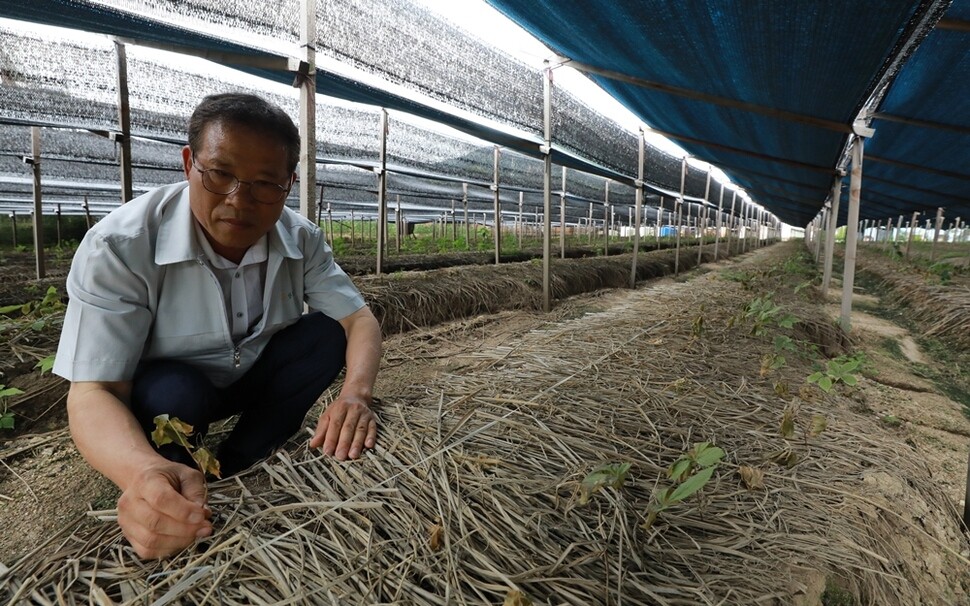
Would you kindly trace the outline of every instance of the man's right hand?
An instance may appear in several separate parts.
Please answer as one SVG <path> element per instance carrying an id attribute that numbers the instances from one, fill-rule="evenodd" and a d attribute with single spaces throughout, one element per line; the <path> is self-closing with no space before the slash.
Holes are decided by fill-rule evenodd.
<path id="1" fill-rule="evenodd" d="M 186 548 L 196 540 L 212 534 L 211 513 L 205 502 L 206 493 L 204 476 L 199 471 L 178 463 L 165 461 L 142 470 L 128 486 L 118 501 L 118 522 L 124 535 L 142 559 L 155 559 L 170 556 Z"/>

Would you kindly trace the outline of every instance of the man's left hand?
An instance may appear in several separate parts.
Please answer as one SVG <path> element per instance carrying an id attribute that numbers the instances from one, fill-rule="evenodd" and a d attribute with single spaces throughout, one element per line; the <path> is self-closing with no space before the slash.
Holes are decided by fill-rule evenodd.
<path id="1" fill-rule="evenodd" d="M 324 411 L 319 420 L 314 434 L 309 443 L 310 448 L 322 448 L 324 453 L 341 461 L 358 458 L 365 448 L 372 448 L 376 445 L 377 429 L 376 417 L 370 407 L 366 398 L 341 396 Z"/>

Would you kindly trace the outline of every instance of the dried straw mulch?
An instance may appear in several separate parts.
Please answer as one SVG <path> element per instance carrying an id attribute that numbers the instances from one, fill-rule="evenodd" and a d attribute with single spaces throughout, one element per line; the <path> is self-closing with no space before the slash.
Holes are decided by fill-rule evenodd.
<path id="1" fill-rule="evenodd" d="M 945 338 L 961 347 L 966 351 L 970 351 L 970 276 L 958 273 L 949 284 L 943 285 L 936 276 L 929 278 L 926 271 L 921 271 L 902 260 L 894 260 L 872 247 L 859 247 L 857 259 L 862 270 L 875 276 L 882 281 L 893 299 L 908 306 L 913 320 L 922 326 L 925 335 Z"/>
<path id="2" fill-rule="evenodd" d="M 237 604 L 499 604 L 521 592 L 537 604 L 816 604 L 827 579 L 856 595 L 859 604 L 966 604 L 970 563 L 958 553 L 964 545 L 954 508 L 936 487 L 927 469 L 907 448 L 894 445 L 874 423 L 849 411 L 842 396 L 811 397 L 800 402 L 799 425 L 814 414 L 826 415 L 830 427 L 819 437 L 783 439 L 777 431 L 783 408 L 797 399 L 776 396 L 771 382 L 803 378 L 806 368 L 795 365 L 766 380 L 758 375 L 765 343 L 724 322 L 752 297 L 733 282 L 706 278 L 687 284 L 670 284 L 612 295 L 603 310 L 464 356 L 453 374 L 398 394 L 384 394 L 382 443 L 357 462 L 341 464 L 307 451 L 299 439 L 259 468 L 212 486 L 210 498 L 218 518 L 216 534 L 192 551 L 164 563 L 137 561 L 112 524 L 72 528 L 14 566 L 5 577 L 11 600 L 40 603 Z M 714 441 L 728 454 L 707 488 L 665 513 L 649 531 L 642 527 L 650 497 L 669 465 L 695 442 Z M 633 466 L 624 486 L 605 489 L 580 506 L 578 484 L 597 464 L 624 461 Z M 735 472 L 740 464 L 764 470 L 765 488 L 746 490 Z M 697 339 L 690 328 L 702 303 L 709 320 Z M 783 452 L 791 467 L 775 463 Z"/>
<path id="3" fill-rule="evenodd" d="M 358 276 L 353 278 L 381 323 L 385 336 L 417 327 L 433 326 L 447 321 L 510 309 L 542 309 L 542 270 L 541 259 L 528 262 L 457 267 L 419 273 L 401 272 L 380 277 Z M 551 260 L 550 283 L 551 299 L 556 300 L 605 288 L 622 288 L 628 286 L 632 267 L 632 253 L 614 256 Z M 676 252 L 668 249 L 638 254 L 637 281 L 674 274 Z M 698 265 L 698 246 L 684 246 L 680 252 L 679 270 L 686 271 Z M 706 245 L 701 256 L 704 263 L 713 261 L 713 245 Z M 719 249 L 719 259 L 727 256 L 727 245 L 722 243 Z"/>

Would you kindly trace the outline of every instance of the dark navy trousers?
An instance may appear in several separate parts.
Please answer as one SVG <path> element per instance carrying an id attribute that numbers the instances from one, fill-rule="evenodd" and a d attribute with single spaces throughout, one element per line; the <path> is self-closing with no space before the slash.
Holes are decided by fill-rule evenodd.
<path id="1" fill-rule="evenodd" d="M 346 338 L 342 325 L 318 311 L 307 315 L 274 335 L 253 367 L 236 382 L 225 388 L 216 388 L 200 370 L 186 363 L 168 360 L 142 362 L 136 371 L 132 386 L 131 410 L 148 435 L 155 429 L 154 418 L 161 414 L 168 414 L 194 426 L 196 436 L 205 436 L 210 423 L 239 414 L 238 422 L 222 443 L 217 454 L 224 478 L 244 469 L 269 455 L 299 430 L 308 411 L 345 366 Z M 194 466 L 192 459 L 181 445 L 170 444 L 157 449 L 168 459 Z"/>

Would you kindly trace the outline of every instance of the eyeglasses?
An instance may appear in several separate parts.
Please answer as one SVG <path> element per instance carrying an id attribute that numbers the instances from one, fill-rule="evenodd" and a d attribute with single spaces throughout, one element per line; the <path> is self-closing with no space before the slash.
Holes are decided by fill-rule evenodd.
<path id="1" fill-rule="evenodd" d="M 267 205 L 276 205 L 285 198 L 289 191 L 289 187 L 284 187 L 276 183 L 262 180 L 252 181 L 241 181 L 234 174 L 218 169 L 204 169 L 197 165 L 193 155 L 192 161 L 193 167 L 202 175 L 202 183 L 206 190 L 217 195 L 228 195 L 234 192 L 244 183 L 250 186 L 250 194 L 255 201 Z"/>

